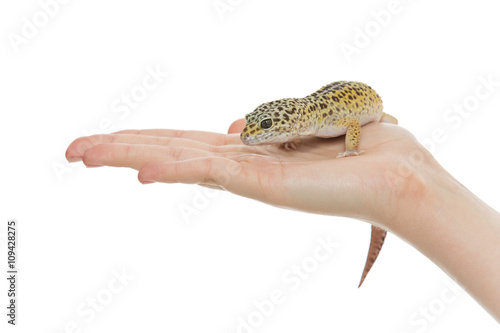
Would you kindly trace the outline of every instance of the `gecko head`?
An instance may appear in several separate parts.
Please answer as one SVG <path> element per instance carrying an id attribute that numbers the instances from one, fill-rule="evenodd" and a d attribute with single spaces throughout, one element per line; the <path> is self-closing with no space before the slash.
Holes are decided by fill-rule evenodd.
<path id="1" fill-rule="evenodd" d="M 291 99 L 283 99 L 262 104 L 253 111 L 245 116 L 246 124 L 240 136 L 243 143 L 247 145 L 253 145 L 279 143 L 287 142 L 298 137 L 298 131 L 297 126 L 301 113 L 301 104 L 299 99 Z"/>

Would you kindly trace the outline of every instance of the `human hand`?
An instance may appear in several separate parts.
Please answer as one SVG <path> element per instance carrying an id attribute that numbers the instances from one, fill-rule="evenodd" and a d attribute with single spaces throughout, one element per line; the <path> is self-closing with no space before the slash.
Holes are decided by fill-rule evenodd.
<path id="1" fill-rule="evenodd" d="M 371 222 L 396 234 L 410 243 L 454 278 L 500 322 L 500 289 L 497 282 L 500 278 L 500 270 L 496 264 L 500 258 L 500 215 L 476 197 L 441 167 L 427 150 L 405 128 L 385 123 L 371 123 L 363 126 L 359 148 L 367 151 L 363 155 L 338 159 L 336 154 L 344 150 L 344 137 L 331 139 L 305 138 L 295 151 L 287 151 L 276 146 L 244 146 L 238 134 L 245 124 L 243 118 L 232 124 L 227 135 L 198 131 L 168 130 L 133 130 L 80 138 L 74 141 L 65 152 L 68 161 L 83 161 L 88 167 L 103 166 L 129 167 L 140 171 L 138 177 L 141 182 L 187 183 L 221 187 L 236 194 L 265 202 L 272 205 L 315 213 L 353 217 Z M 482 272 L 481 279 L 475 273 Z"/>
<path id="2" fill-rule="evenodd" d="M 197 131 L 167 130 L 131 130 L 79 138 L 68 147 L 66 157 L 70 162 L 82 160 L 89 167 L 102 166 L 129 167 L 140 171 L 138 177 L 142 183 L 158 182 L 199 184 L 219 186 L 235 194 L 255 199 L 272 205 L 320 214 L 349 216 L 371 221 L 391 230 L 391 221 L 397 220 L 403 199 L 420 195 L 425 191 L 418 167 L 406 171 L 405 175 L 400 175 L 400 168 L 415 151 L 425 160 L 433 159 L 408 131 L 392 124 L 374 123 L 363 126 L 360 145 L 360 149 L 367 151 L 363 155 L 338 159 L 336 154 L 344 150 L 344 137 L 330 139 L 304 138 L 295 151 L 287 151 L 275 145 L 247 146 L 240 141 L 239 133 L 245 124 L 243 119 L 233 122 L 227 135 Z"/>

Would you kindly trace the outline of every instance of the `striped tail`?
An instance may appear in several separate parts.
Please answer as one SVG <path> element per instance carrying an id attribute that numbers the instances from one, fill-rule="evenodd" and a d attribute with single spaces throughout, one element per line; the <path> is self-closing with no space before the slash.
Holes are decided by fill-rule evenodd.
<path id="1" fill-rule="evenodd" d="M 378 227 L 372 225 L 371 239 L 368 253 L 364 269 L 362 275 L 361 280 L 358 286 L 358 288 L 361 286 L 368 273 L 376 260 L 383 246 L 387 231 Z"/>

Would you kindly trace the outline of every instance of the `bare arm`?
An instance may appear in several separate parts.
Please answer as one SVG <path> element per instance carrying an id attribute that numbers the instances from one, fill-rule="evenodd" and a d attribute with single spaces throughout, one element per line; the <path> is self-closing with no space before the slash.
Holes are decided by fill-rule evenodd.
<path id="1" fill-rule="evenodd" d="M 427 175 L 422 175 L 421 181 L 425 181 L 425 187 L 416 214 L 399 214 L 400 222 L 393 227 L 393 232 L 411 244 L 429 258 L 454 279 L 492 315 L 500 323 L 500 214 L 484 203 L 438 165 L 431 166 L 425 165 Z M 411 206 L 417 203 L 408 201 L 403 204 L 403 211 L 405 205 Z"/>
<path id="2" fill-rule="evenodd" d="M 195 131 L 163 130 L 124 131 L 113 134 L 79 138 L 70 145 L 66 153 L 69 161 L 82 161 L 88 166 L 104 166 L 127 167 L 139 170 L 139 180 L 144 183 L 158 182 L 171 183 L 208 184 L 219 186 L 233 193 L 265 202 L 272 205 L 314 213 L 358 218 L 383 227 L 407 241 L 432 260 L 458 282 L 489 312 L 500 322 L 500 219 L 500 215 L 465 188 L 442 168 L 424 147 L 405 129 L 391 124 L 373 123 L 363 127 L 360 148 L 367 151 L 364 155 L 336 160 L 337 153 L 344 149 L 344 138 L 328 139 L 313 138 L 304 140 L 296 151 L 285 151 L 274 146 L 245 146 L 241 142 L 238 134 L 223 134 Z M 238 133 L 245 124 L 241 119 L 231 126 L 229 133 Z"/>

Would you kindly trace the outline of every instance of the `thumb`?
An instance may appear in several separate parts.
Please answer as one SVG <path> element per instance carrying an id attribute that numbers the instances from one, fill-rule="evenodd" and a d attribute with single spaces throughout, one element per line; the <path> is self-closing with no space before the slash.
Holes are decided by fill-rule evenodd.
<path id="1" fill-rule="evenodd" d="M 228 134 L 239 133 L 242 131 L 246 124 L 245 119 L 238 119 L 231 124 L 228 130 Z"/>

